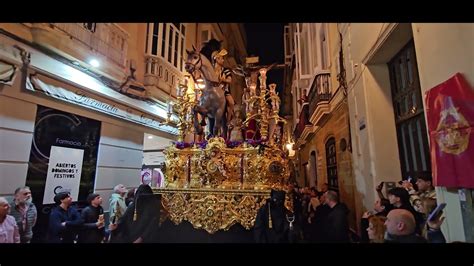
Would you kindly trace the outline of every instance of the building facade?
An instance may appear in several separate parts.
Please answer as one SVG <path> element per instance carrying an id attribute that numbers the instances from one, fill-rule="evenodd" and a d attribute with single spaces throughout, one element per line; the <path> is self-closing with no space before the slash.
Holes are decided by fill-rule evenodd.
<path id="1" fill-rule="evenodd" d="M 45 181 L 51 147 L 84 149 L 81 182 L 77 200 L 84 200 L 88 193 L 94 192 L 102 194 L 104 210 L 108 212 L 108 200 L 115 185 L 121 183 L 128 187 L 136 187 L 141 183 L 140 175 L 144 162 L 160 163 L 163 149 L 175 140 L 177 132 L 175 125 L 163 124 L 167 117 L 167 104 L 175 99 L 178 85 L 184 83 L 185 76 L 184 63 L 186 52 L 206 41 L 205 36 L 217 38 L 230 53 L 227 59 L 230 68 L 246 58 L 246 36 L 240 24 L 158 23 L 1 23 L 0 28 L 0 144 L 0 196 L 11 196 L 17 186 L 31 185 L 36 205 L 46 205 Z M 239 78 L 234 78 L 235 89 L 238 94 Z M 45 141 L 45 135 L 54 136 L 58 138 Z M 193 89 L 191 81 L 188 86 Z"/>
<path id="2" fill-rule="evenodd" d="M 400 180 L 423 175 L 431 175 L 431 166 L 429 150 L 429 140 L 426 128 L 426 104 L 424 96 L 428 90 L 448 79 L 458 72 L 462 73 L 470 84 L 474 84 L 474 25 L 470 24 L 380 23 L 363 24 L 355 23 L 341 23 L 336 26 L 342 37 L 342 47 L 344 58 L 344 65 L 347 71 L 348 99 L 353 150 L 352 154 L 356 193 L 356 212 L 358 216 L 367 209 L 371 209 L 377 196 L 374 188 L 383 180 L 391 186 Z M 459 197 L 457 188 L 436 187 L 438 203 L 446 201 L 445 220 L 442 229 L 448 241 L 472 241 L 472 213 L 472 191 L 462 190 L 468 197 Z"/>
<path id="3" fill-rule="evenodd" d="M 291 82 L 284 82 L 290 88 L 292 95 L 292 109 L 294 132 L 294 138 L 296 154 L 295 162 L 300 185 L 321 189 L 321 185 L 328 182 L 329 188 L 339 192 L 341 199 L 351 210 L 355 210 L 355 191 L 353 179 L 348 109 L 345 84 L 339 82 L 340 70 L 339 64 L 340 40 L 336 24 L 326 23 L 296 23 L 285 26 L 285 62 L 288 66 L 285 80 L 291 79 Z M 350 224 L 353 229 L 357 229 L 356 212 L 350 212 Z"/>

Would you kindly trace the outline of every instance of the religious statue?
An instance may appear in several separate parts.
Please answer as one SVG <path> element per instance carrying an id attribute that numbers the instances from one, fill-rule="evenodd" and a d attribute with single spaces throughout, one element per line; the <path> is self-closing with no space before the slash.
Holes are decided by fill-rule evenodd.
<path id="1" fill-rule="evenodd" d="M 231 122 L 234 115 L 234 108 L 235 102 L 231 94 L 230 87 L 232 80 L 232 73 L 231 69 L 224 67 L 224 57 L 229 53 L 225 49 L 221 49 L 221 50 L 212 52 L 212 56 L 213 62 L 215 72 L 218 77 L 220 83 L 223 85 L 224 93 L 227 105 L 227 111 L 226 109 L 227 114 L 226 119 L 227 117 L 227 123 Z"/>
<path id="2" fill-rule="evenodd" d="M 243 141 L 242 126 L 243 119 L 242 112 L 240 106 L 236 106 L 236 110 L 234 112 L 235 116 L 233 120 L 230 122 L 229 127 L 230 135 L 228 139 L 232 141 Z"/>
<path id="3" fill-rule="evenodd" d="M 271 102 L 272 110 L 274 114 L 278 114 L 280 107 L 280 99 L 278 95 L 278 92 L 274 91 L 276 90 L 276 85 L 277 84 L 273 83 L 269 85 L 270 90 L 269 94 Z"/>

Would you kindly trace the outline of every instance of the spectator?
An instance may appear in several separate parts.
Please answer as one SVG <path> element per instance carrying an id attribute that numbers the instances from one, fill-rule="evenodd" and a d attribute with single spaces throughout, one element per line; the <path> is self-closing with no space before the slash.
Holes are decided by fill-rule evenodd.
<path id="1" fill-rule="evenodd" d="M 72 206 L 72 198 L 68 192 L 60 192 L 53 198 L 57 206 L 53 208 L 50 214 L 49 221 L 49 227 L 48 231 L 49 235 L 49 241 L 53 243 L 74 243 L 76 239 L 78 232 L 82 226 L 83 222 L 78 211 Z"/>
<path id="2" fill-rule="evenodd" d="M 368 218 L 369 225 L 366 230 L 368 235 L 368 238 L 370 243 L 383 243 L 384 241 L 384 237 L 386 229 L 384 224 L 386 219 L 386 217 L 373 215 L 369 217 Z"/>
<path id="3" fill-rule="evenodd" d="M 114 223 L 118 221 L 120 218 L 125 212 L 127 208 L 126 202 L 125 201 L 125 197 L 128 192 L 127 188 L 122 184 L 119 184 L 114 187 L 114 192 L 111 196 L 109 203 L 110 207 L 109 208 L 109 217 L 110 223 Z"/>
<path id="4" fill-rule="evenodd" d="M 442 212 L 430 221 L 427 219 L 429 215 L 437 206 L 436 199 L 432 198 L 423 198 L 420 210 L 424 213 L 425 217 L 425 224 L 423 228 L 422 235 L 424 237 L 428 240 L 429 243 L 446 243 L 446 240 L 440 228 L 442 223 L 444 222 L 445 217 L 440 217 L 442 216 Z"/>
<path id="5" fill-rule="evenodd" d="M 436 194 L 435 189 L 432 184 L 432 180 L 431 176 L 421 176 L 417 178 L 416 185 L 418 187 L 418 191 L 415 191 L 413 184 L 407 181 L 403 181 L 403 187 L 409 191 L 410 197 L 410 202 L 416 211 L 421 212 L 420 208 L 422 203 L 421 202 L 423 199 L 428 198 L 436 199 Z"/>
<path id="6" fill-rule="evenodd" d="M 325 231 L 324 225 L 326 222 L 327 217 L 331 209 L 325 202 L 325 194 L 320 192 L 319 195 L 319 200 L 321 203 L 316 209 L 314 213 L 314 217 L 311 218 L 311 223 L 310 228 L 311 226 L 310 235 L 310 242 L 324 242 L 324 229 Z"/>
<path id="7" fill-rule="evenodd" d="M 368 218 L 373 215 L 381 217 L 385 217 L 387 216 L 389 211 L 393 209 L 393 207 L 390 203 L 388 199 L 383 198 L 376 201 L 374 205 L 374 210 L 365 212 L 362 217 L 360 226 L 361 228 L 360 233 L 361 231 L 361 242 L 365 242 L 365 243 L 369 242 L 369 237 L 367 233 L 367 229 L 369 226 L 369 222 Z"/>
<path id="8" fill-rule="evenodd" d="M 397 209 L 403 209 L 407 210 L 411 212 L 415 218 L 416 224 L 416 232 L 417 234 L 421 234 L 421 230 L 424 222 L 423 215 L 415 210 L 410 203 L 410 197 L 408 192 L 405 188 L 401 187 L 397 187 L 390 189 L 388 192 L 388 197 L 391 204 Z"/>
<path id="9" fill-rule="evenodd" d="M 20 243 L 20 236 L 18 227 L 14 217 L 8 214 L 10 209 L 10 206 L 8 202 L 4 197 L 0 197 L 0 243 Z"/>
<path id="10" fill-rule="evenodd" d="M 321 187 L 321 191 L 322 193 L 326 193 L 329 189 L 329 187 L 328 183 L 324 183 Z"/>
<path id="11" fill-rule="evenodd" d="M 91 193 L 87 198 L 88 206 L 82 210 L 81 215 L 82 219 L 84 222 L 82 229 L 79 234 L 78 239 L 78 243 L 100 243 L 104 240 L 105 234 L 104 216 L 104 212 L 102 206 L 102 198 L 99 194 Z"/>
<path id="12" fill-rule="evenodd" d="M 346 205 L 339 202 L 339 198 L 337 192 L 329 190 L 325 193 L 326 200 L 325 198 L 326 203 L 331 209 L 328 215 L 324 226 L 325 230 L 325 242 L 349 242 L 349 230 L 348 217 L 349 211 Z"/>
<path id="13" fill-rule="evenodd" d="M 426 240 L 415 233 L 416 225 L 415 219 L 412 213 L 405 209 L 395 209 L 390 211 L 385 222 L 387 232 L 385 238 L 385 243 L 426 243 Z"/>
<path id="14" fill-rule="evenodd" d="M 21 243 L 30 243 L 33 236 L 33 230 L 32 230 L 36 223 L 37 219 L 37 210 L 35 206 L 32 201 L 32 196 L 30 188 L 27 186 L 23 186 L 25 187 L 20 187 L 15 190 L 14 198 L 11 204 L 12 207 L 9 214 L 16 218 L 15 219 L 17 223 L 20 235 L 20 239 Z"/>

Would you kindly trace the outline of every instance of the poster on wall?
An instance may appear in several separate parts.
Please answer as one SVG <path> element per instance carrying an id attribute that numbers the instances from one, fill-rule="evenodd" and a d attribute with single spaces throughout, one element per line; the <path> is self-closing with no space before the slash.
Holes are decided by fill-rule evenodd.
<path id="1" fill-rule="evenodd" d="M 52 146 L 51 149 L 47 175 L 43 200 L 43 204 L 50 204 L 54 203 L 54 197 L 57 193 L 66 191 L 70 193 L 73 200 L 77 200 L 79 194 L 79 190 L 84 150 L 56 146 Z"/>

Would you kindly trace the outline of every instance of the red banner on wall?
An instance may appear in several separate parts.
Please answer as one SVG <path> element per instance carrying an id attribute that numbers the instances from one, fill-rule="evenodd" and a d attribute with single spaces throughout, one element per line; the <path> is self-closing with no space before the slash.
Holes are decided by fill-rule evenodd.
<path id="1" fill-rule="evenodd" d="M 451 78 L 428 91 L 426 96 L 427 118 L 430 141 L 431 156 L 434 184 L 436 186 L 470 188 L 474 188 L 474 91 L 461 74 L 459 72 Z"/>

